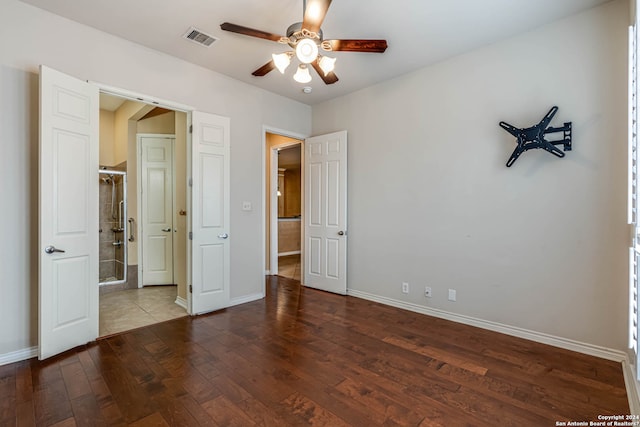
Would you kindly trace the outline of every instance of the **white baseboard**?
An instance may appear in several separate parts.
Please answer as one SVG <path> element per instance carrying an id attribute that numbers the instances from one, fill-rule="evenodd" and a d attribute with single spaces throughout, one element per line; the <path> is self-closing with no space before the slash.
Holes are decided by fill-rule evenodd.
<path id="1" fill-rule="evenodd" d="M 229 307 L 251 302 L 265 298 L 265 294 L 263 293 L 257 293 L 255 294 L 249 295 L 233 299 L 230 302 Z"/>
<path id="2" fill-rule="evenodd" d="M 187 300 L 179 296 L 177 296 L 175 301 L 175 305 L 176 304 L 188 311 L 188 305 Z"/>
<path id="3" fill-rule="evenodd" d="M 32 347 L 24 349 L 4 354 L 0 354 L 0 366 L 21 361 L 29 359 L 38 356 L 38 347 Z"/>
<path id="4" fill-rule="evenodd" d="M 623 372 L 628 400 L 630 408 L 630 413 L 634 415 L 640 415 L 640 391 L 638 382 L 636 379 L 636 373 L 634 368 L 629 361 L 628 357 L 622 364 Z"/>
<path id="5" fill-rule="evenodd" d="M 296 251 L 293 251 L 278 253 L 278 257 L 293 255 L 297 255 L 302 253 L 301 252 L 300 250 Z"/>
<path id="6" fill-rule="evenodd" d="M 423 306 L 380 296 L 356 290 L 348 289 L 346 294 L 348 295 L 415 312 L 493 331 L 569 350 L 618 362 L 622 362 L 627 360 L 627 356 L 624 352 L 595 345 L 580 342 L 560 337 L 494 322 Z"/>

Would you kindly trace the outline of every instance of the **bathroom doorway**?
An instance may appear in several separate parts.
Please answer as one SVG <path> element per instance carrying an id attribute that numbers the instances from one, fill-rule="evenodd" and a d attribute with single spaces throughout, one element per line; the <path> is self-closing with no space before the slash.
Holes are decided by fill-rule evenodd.
<path id="1" fill-rule="evenodd" d="M 267 196 L 266 210 L 267 214 L 267 239 L 266 262 L 268 274 L 278 275 L 296 280 L 301 281 L 303 276 L 302 248 L 303 202 L 303 170 L 302 166 L 303 140 L 267 132 L 265 136 L 267 148 Z"/>
<path id="2" fill-rule="evenodd" d="M 105 182 L 100 181 L 101 203 L 104 198 L 105 221 L 100 220 L 100 295 L 99 336 L 104 336 L 178 317 L 187 316 L 187 234 L 186 201 L 187 116 L 185 112 L 171 110 L 109 94 L 100 93 L 100 176 Z M 143 181 L 146 186 L 161 185 L 170 199 L 167 209 L 163 210 L 163 216 L 169 217 L 170 231 L 162 234 L 170 234 L 172 243 L 167 253 L 165 244 L 159 249 L 155 245 L 159 239 L 144 239 L 146 229 L 141 213 L 145 204 L 141 191 Z M 150 166 L 140 160 L 139 135 L 168 135 L 172 138 L 170 146 L 170 168 L 161 182 L 151 176 L 140 177 Z M 145 254 L 163 252 L 162 262 L 169 267 L 170 274 L 160 281 L 163 286 L 144 286 L 151 282 L 143 283 L 143 272 L 152 271 L 157 266 L 148 261 L 145 266 Z M 160 154 L 162 147 L 155 147 L 151 140 L 145 147 Z M 117 183 L 120 176 L 125 180 L 122 184 Z"/>

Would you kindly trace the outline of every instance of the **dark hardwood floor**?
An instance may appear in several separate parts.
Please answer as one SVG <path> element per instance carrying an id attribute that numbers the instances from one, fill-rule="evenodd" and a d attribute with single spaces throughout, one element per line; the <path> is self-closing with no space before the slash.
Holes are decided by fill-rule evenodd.
<path id="1" fill-rule="evenodd" d="M 353 426 L 403 425 L 424 426 L 555 426 L 557 421 L 597 421 L 599 415 L 628 414 L 629 408 L 620 364 L 350 297 L 338 296 L 300 287 L 298 282 L 280 277 L 268 277 L 268 298 L 199 317 L 178 319 L 113 336 L 42 362 L 34 359 L 0 367 L 0 426 L 57 425 L 208 426 L 296 426 L 300 425 Z"/>

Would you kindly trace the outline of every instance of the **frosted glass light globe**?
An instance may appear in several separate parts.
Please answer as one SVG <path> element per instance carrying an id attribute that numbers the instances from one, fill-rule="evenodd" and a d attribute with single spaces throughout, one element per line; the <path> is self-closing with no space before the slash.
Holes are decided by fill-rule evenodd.
<path id="1" fill-rule="evenodd" d="M 316 43 L 311 39 L 305 38 L 298 42 L 296 46 L 296 56 L 302 63 L 307 64 L 313 62 L 317 58 L 318 54 L 318 47 Z"/>

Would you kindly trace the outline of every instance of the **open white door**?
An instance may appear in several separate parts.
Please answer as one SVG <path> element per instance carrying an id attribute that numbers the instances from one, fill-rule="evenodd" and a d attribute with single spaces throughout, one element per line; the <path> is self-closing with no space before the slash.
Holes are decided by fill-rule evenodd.
<path id="1" fill-rule="evenodd" d="M 334 133 L 310 138 L 305 140 L 305 250 L 304 285 L 339 294 L 346 294 L 347 249 L 347 131 Z"/>
<path id="2" fill-rule="evenodd" d="M 39 171 L 40 181 L 39 204 L 39 358 L 44 359 L 95 339 L 98 335 L 98 176 L 99 130 L 99 92 L 97 87 L 46 67 L 40 66 L 40 158 Z"/>
<path id="3" fill-rule="evenodd" d="M 229 244 L 230 234 L 229 221 L 230 211 L 229 205 L 230 199 L 230 119 L 196 111 L 192 115 L 192 146 L 191 161 L 192 181 L 191 254 L 192 270 L 191 315 L 200 314 L 227 307 L 230 301 L 230 257 Z"/>

